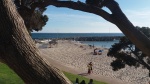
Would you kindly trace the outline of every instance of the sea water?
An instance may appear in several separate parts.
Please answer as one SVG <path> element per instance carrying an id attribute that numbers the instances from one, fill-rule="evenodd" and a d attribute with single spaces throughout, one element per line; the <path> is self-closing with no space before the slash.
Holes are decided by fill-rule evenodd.
<path id="1" fill-rule="evenodd" d="M 58 38 L 71 38 L 74 37 L 72 38 L 81 37 L 96 37 L 109 36 L 124 36 L 124 34 L 120 33 L 31 33 L 32 38 L 35 39 L 45 39 Z"/>
<path id="2" fill-rule="evenodd" d="M 95 37 L 110 36 L 124 36 L 124 34 L 120 33 L 31 33 L 32 38 L 35 39 L 46 39 L 61 38 L 69 38 L 84 37 Z M 80 41 L 85 44 L 92 45 L 100 47 L 110 48 L 112 44 L 113 46 L 114 43 L 118 43 L 120 41 L 118 40 L 115 40 L 111 41 Z"/>
<path id="3" fill-rule="evenodd" d="M 90 45 L 94 46 L 93 45 L 98 47 L 109 48 L 114 44 L 119 42 L 119 40 L 114 40 L 112 41 L 81 41 L 81 43 Z"/>

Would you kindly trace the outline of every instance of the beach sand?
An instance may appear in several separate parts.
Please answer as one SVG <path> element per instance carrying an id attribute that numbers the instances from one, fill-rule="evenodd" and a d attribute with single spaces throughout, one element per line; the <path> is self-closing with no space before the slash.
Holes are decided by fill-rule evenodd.
<path id="1" fill-rule="evenodd" d="M 125 66 L 127 67 L 118 71 L 113 71 L 111 65 L 110 67 L 110 63 L 115 59 L 107 56 L 108 49 L 104 48 L 99 48 L 103 50 L 103 51 L 102 55 L 93 55 L 94 48 L 91 48 L 87 45 L 79 43 L 79 42 L 67 40 L 58 40 L 58 44 L 57 45 L 53 45 L 52 48 L 48 48 L 48 45 L 44 43 L 38 43 L 36 44 L 39 49 L 41 53 L 43 58 L 47 60 L 49 63 L 63 71 L 65 71 L 76 74 L 79 74 L 86 77 L 91 78 L 105 82 L 109 84 L 148 84 L 149 79 L 148 74 L 148 70 L 144 69 L 142 69 L 142 67 L 136 69 L 133 67 Z M 87 71 L 87 64 L 90 62 L 94 63 L 93 64 L 93 73 L 90 75 L 86 75 Z"/>

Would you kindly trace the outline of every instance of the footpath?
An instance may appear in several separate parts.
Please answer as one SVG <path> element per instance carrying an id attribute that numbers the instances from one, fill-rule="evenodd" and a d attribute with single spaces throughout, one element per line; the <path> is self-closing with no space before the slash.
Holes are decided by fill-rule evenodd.
<path id="1" fill-rule="evenodd" d="M 83 74 L 85 73 L 80 73 L 82 72 L 76 69 L 74 69 L 70 67 L 62 65 L 62 63 L 59 63 L 59 62 L 52 59 L 45 54 L 42 53 L 42 57 L 48 61 L 50 65 L 54 65 L 52 66 L 56 67 L 61 70 L 64 71 L 74 74 Z M 110 84 L 130 84 L 128 83 L 127 83 L 118 79 L 112 78 L 110 78 L 103 76 L 92 74 L 90 75 L 84 75 L 84 77 L 92 79 L 99 81 L 100 81 Z"/>

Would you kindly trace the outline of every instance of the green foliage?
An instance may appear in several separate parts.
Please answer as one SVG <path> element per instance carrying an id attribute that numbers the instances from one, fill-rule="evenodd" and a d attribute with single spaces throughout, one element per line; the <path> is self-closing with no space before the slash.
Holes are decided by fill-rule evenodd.
<path id="1" fill-rule="evenodd" d="M 48 16 L 46 15 L 44 15 L 41 17 L 44 23 L 45 26 L 46 24 L 46 23 L 48 20 Z"/>
<path id="2" fill-rule="evenodd" d="M 113 70 L 116 71 L 120 69 L 125 67 L 125 63 L 121 60 L 118 59 L 114 61 L 111 63 L 111 66 L 113 66 Z"/>
<path id="3" fill-rule="evenodd" d="M 24 20 L 26 26 L 29 32 L 32 32 L 33 30 L 37 31 L 42 30 L 42 27 L 45 26 L 47 21 L 48 21 L 48 17 L 45 15 L 43 15 L 43 12 L 47 9 L 46 7 L 42 7 L 41 4 L 45 1 L 43 0 L 14 0 L 14 2 L 16 6 L 18 11 Z"/>
<path id="4" fill-rule="evenodd" d="M 67 72 L 64 72 L 65 75 L 68 79 L 69 77 L 69 80 L 73 83 L 75 83 L 76 78 L 80 79 L 79 80 L 79 82 L 82 82 L 80 81 L 85 80 L 86 84 L 88 84 L 89 80 L 89 79 L 79 75 L 75 75 Z M 94 80 L 93 79 L 93 83 L 96 84 L 106 84 L 108 83 L 101 82 Z"/>
<path id="5" fill-rule="evenodd" d="M 141 27 L 141 28 L 137 26 L 136 28 L 137 28 L 142 32 L 148 37 L 150 37 L 150 31 L 149 27 Z"/>
<path id="6" fill-rule="evenodd" d="M 132 66 L 134 66 L 136 68 L 140 67 L 140 65 L 141 65 L 147 69 L 150 70 L 150 58 L 143 53 L 142 52 L 142 51 L 135 46 L 128 38 L 124 37 L 122 37 L 119 42 L 120 43 L 116 43 L 113 45 L 112 46 L 109 50 L 109 53 L 108 51 L 107 56 L 111 57 L 115 57 L 117 59 L 115 60 L 111 63 L 111 65 L 114 71 L 116 71 L 122 68 L 125 68 L 125 65 Z M 137 26 L 136 28 L 138 29 L 142 32 L 148 37 L 150 37 L 150 28 L 146 27 L 143 27 L 141 28 Z"/>

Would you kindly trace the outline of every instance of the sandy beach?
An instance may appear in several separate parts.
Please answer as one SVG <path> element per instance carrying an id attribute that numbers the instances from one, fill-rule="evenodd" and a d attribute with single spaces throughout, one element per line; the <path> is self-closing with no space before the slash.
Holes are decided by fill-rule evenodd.
<path id="1" fill-rule="evenodd" d="M 108 49 L 104 48 L 98 48 L 103 50 L 102 55 L 93 55 L 94 49 L 95 48 L 91 48 L 89 45 L 81 44 L 80 42 L 65 40 L 58 40 L 58 44 L 56 45 L 52 45 L 50 49 L 49 46 L 49 45 L 45 43 L 38 43 L 36 44 L 40 51 L 44 59 L 46 59 L 49 63 L 63 71 L 65 71 L 76 74 L 79 74 L 86 77 L 91 78 L 105 82 L 109 84 L 148 84 L 149 79 L 148 74 L 148 70 L 144 69 L 142 69 L 142 67 L 136 69 L 133 67 L 125 66 L 127 67 L 118 71 L 113 71 L 111 65 L 110 67 L 110 63 L 115 59 L 107 56 Z M 94 63 L 93 64 L 93 73 L 90 75 L 85 75 L 83 74 L 87 73 L 87 64 L 90 62 Z"/>

